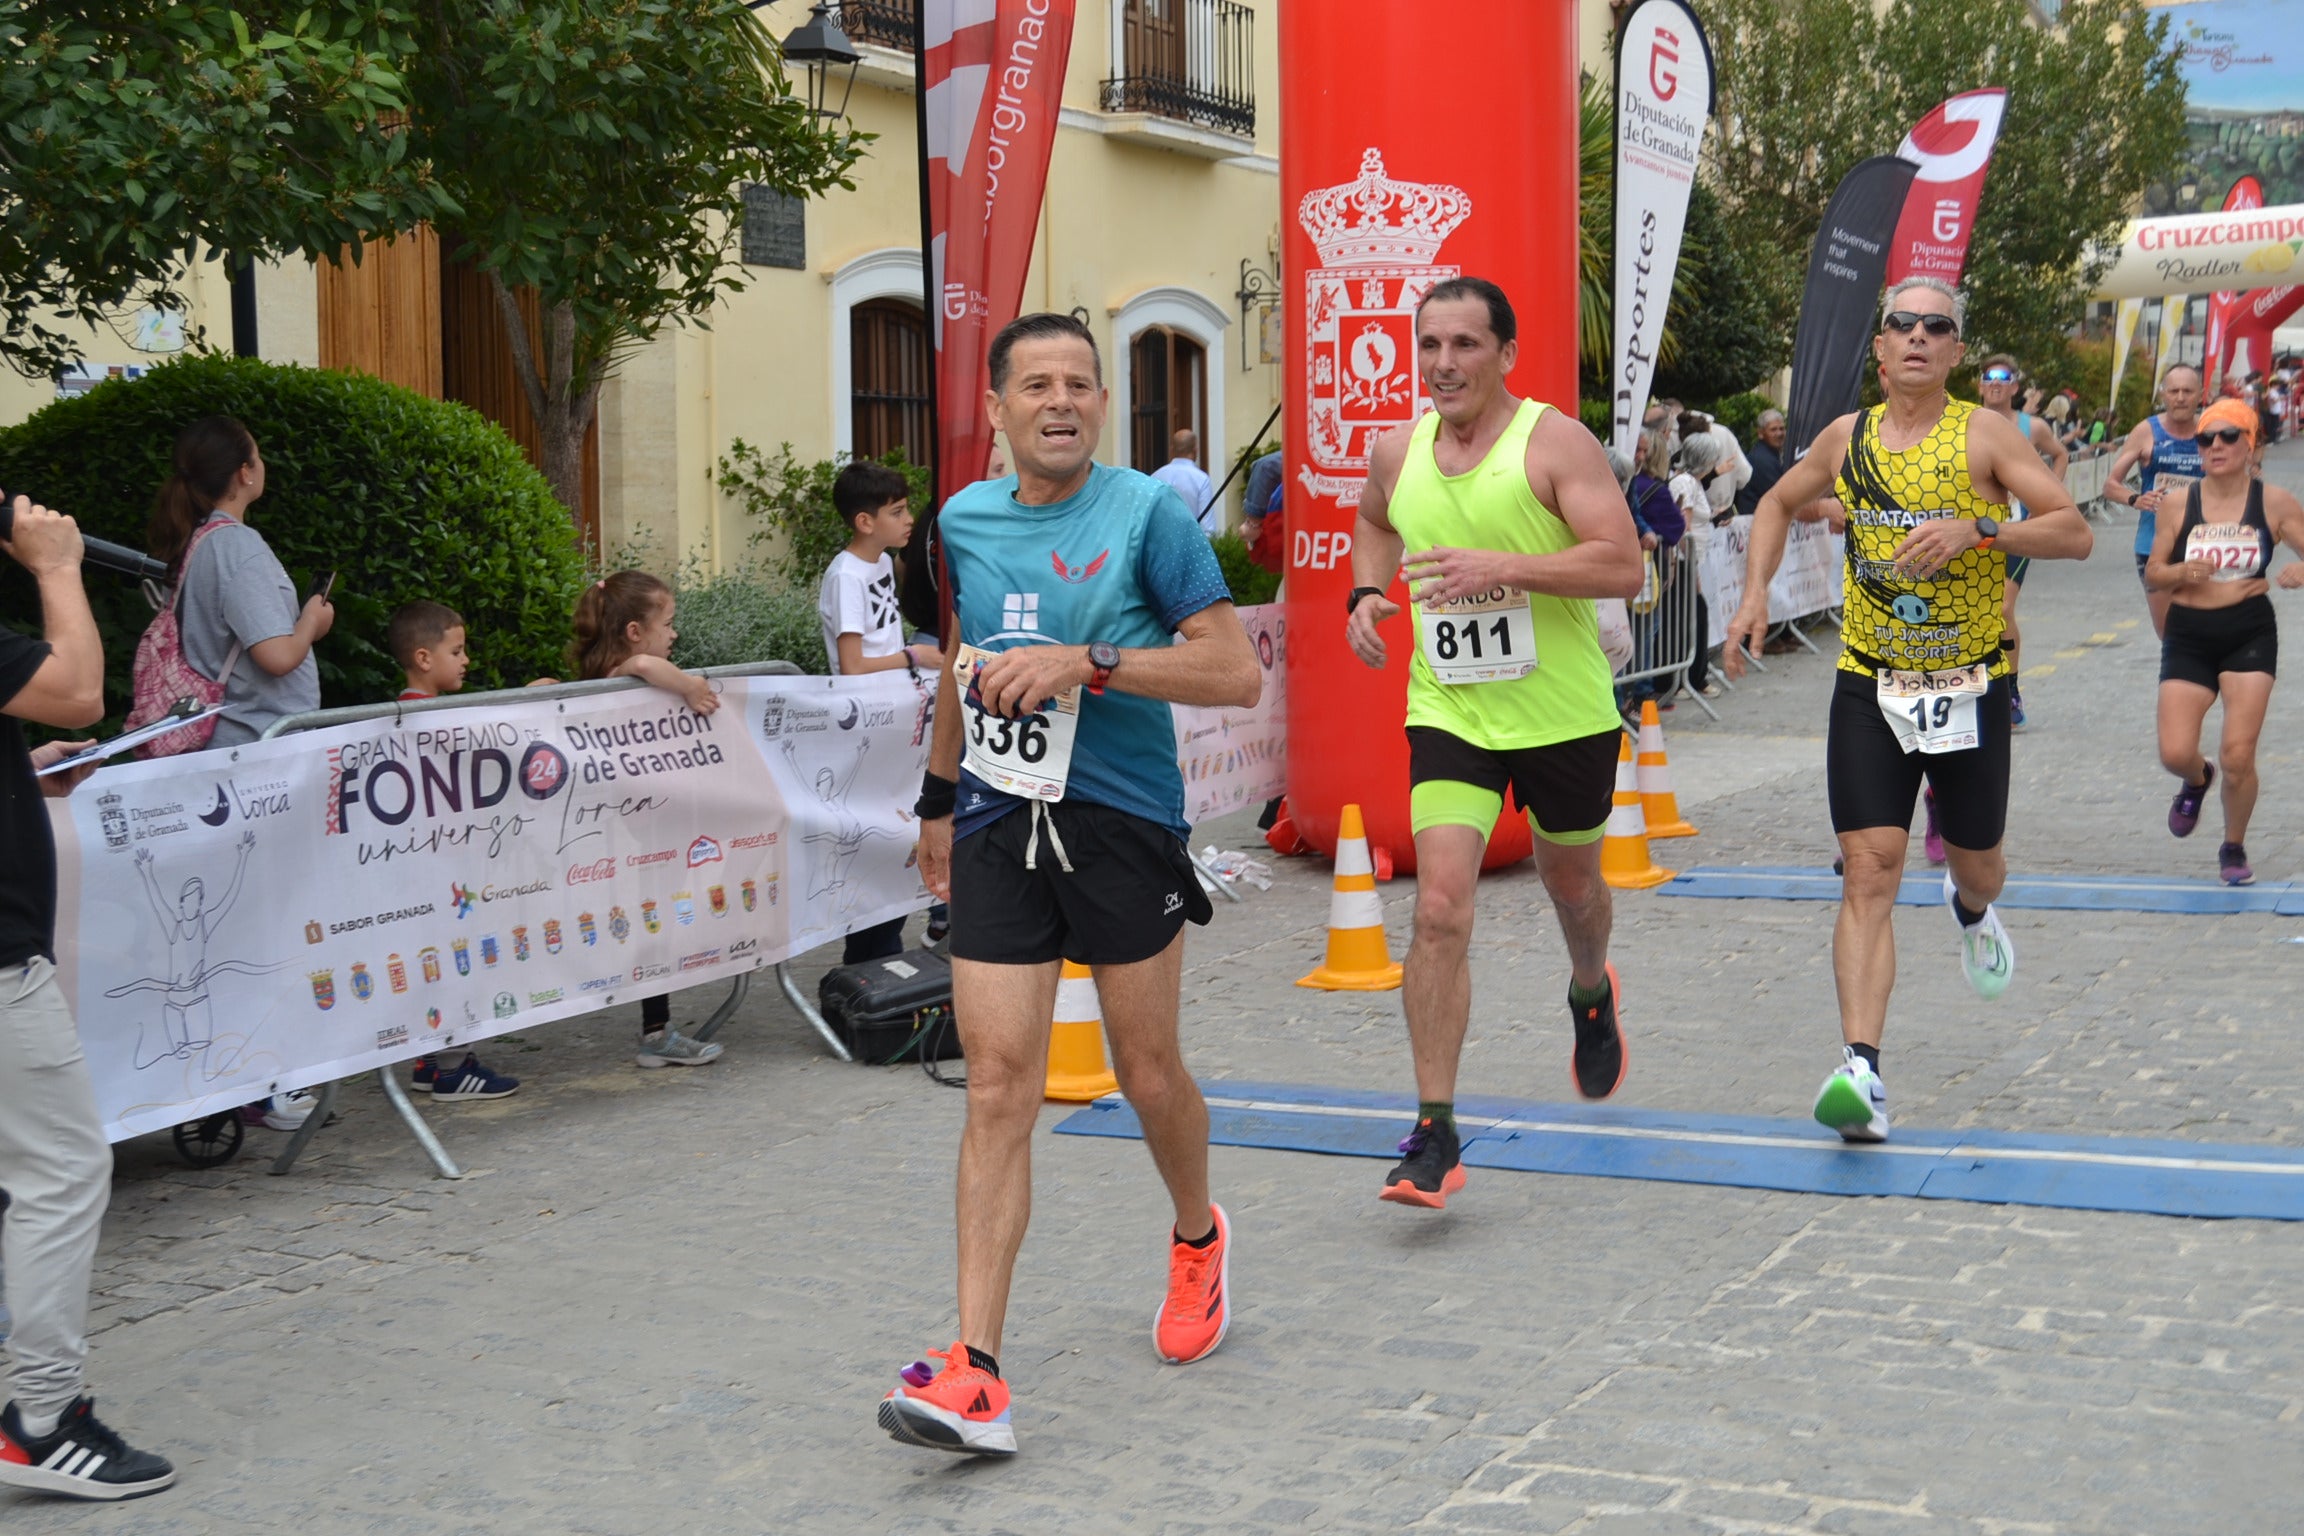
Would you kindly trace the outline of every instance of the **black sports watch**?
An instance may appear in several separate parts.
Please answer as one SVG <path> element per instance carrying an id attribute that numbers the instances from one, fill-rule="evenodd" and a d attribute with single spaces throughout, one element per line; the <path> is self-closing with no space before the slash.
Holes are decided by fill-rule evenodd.
<path id="1" fill-rule="evenodd" d="M 1100 695 L 1109 676 L 1120 665 L 1121 653 L 1117 646 L 1109 642 L 1100 641 L 1091 643 L 1086 650 L 1093 670 L 1093 674 L 1088 686 L 1091 693 Z"/>
<path id="2" fill-rule="evenodd" d="M 1348 595 L 1347 606 L 1348 619 L 1355 612 L 1360 602 L 1365 597 L 1371 595 L 1381 596 L 1385 588 L 1372 586 L 1360 586 L 1352 589 Z"/>
<path id="3" fill-rule="evenodd" d="M 1986 516 L 1979 516 L 1974 520 L 1978 533 L 1977 548 L 1988 549 L 1993 546 L 2001 527 L 1996 520 Z"/>

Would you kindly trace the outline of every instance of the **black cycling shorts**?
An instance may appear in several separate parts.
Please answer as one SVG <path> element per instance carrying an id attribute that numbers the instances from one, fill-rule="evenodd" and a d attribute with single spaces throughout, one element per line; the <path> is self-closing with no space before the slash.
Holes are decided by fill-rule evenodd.
<path id="1" fill-rule="evenodd" d="M 1829 718 L 1827 750 L 1827 785 L 1833 827 L 1839 833 L 1882 827 L 1910 828 L 1923 777 L 1933 790 L 1939 828 L 1946 843 L 1975 852 L 1997 847 L 2004 837 L 2010 782 L 2010 712 L 2007 679 L 1994 679 L 1978 705 L 1980 745 L 1963 751 L 1933 754 L 1902 751 L 1896 733 L 1879 710 L 1876 681 L 1870 677 L 1837 670 Z"/>
<path id="2" fill-rule="evenodd" d="M 1085 965 L 1125 965 L 1149 959 L 1164 951 L 1188 921 L 1205 926 L 1214 912 L 1180 837 L 1167 827 L 1116 809 L 1085 801 L 1067 800 L 1049 804 L 1026 804 L 956 841 L 952 853 L 950 952 L 954 958 L 997 964 L 1037 965 L 1063 958 Z"/>
<path id="3" fill-rule="evenodd" d="M 1500 750 L 1477 745 L 1438 727 L 1408 726 L 1412 820 L 1417 831 L 1451 820 L 1443 814 L 1428 822 L 1429 803 L 1416 796 L 1418 786 L 1442 781 L 1469 785 L 1500 798 L 1509 787 L 1514 801 L 1546 840 L 1573 846 L 1599 841 L 1611 811 L 1623 732 L 1617 729 L 1537 747 Z"/>
<path id="4" fill-rule="evenodd" d="M 2172 603 L 2168 610 L 2159 680 L 2195 683 L 2216 693 L 2222 673 L 2253 672 L 2277 675 L 2278 635 L 2275 610 L 2268 595 L 2259 594 L 2225 608 L 2201 609 Z"/>

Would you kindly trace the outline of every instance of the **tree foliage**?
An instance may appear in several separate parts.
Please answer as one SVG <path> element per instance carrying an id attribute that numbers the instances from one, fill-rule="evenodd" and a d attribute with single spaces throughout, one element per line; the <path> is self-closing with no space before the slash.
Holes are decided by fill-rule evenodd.
<path id="1" fill-rule="evenodd" d="M 579 504 L 582 442 L 603 383 L 619 358 L 675 322 L 703 323 L 713 305 L 744 282 L 731 257 L 745 183 L 761 183 L 798 197 L 844 185 L 865 140 L 849 130 L 820 128 L 792 93 L 773 39 L 740 0 L 408 0 L 418 10 L 420 50 L 410 66 L 411 138 L 463 209 L 450 243 L 489 276 L 543 446 L 544 472 L 569 508 Z M 533 290 L 543 319 L 534 341 L 518 312 L 518 291 Z"/>
<path id="2" fill-rule="evenodd" d="M 179 284 L 187 264 L 206 251 L 240 258 L 332 254 L 350 240 L 450 213 L 454 206 L 398 125 L 406 105 L 402 70 L 414 45 L 404 13 L 385 0 L 243 0 L 234 8 L 188 0 L 0 0 L 0 360 L 30 377 L 50 374 L 79 355 L 83 327 L 139 302 L 182 309 Z"/>
<path id="3" fill-rule="evenodd" d="M 1688 293 L 1683 300 L 1677 291 L 1670 318 L 1679 344 L 1670 358 L 1660 360 L 1654 394 L 1690 401 L 1711 401 L 1750 389 L 1790 361 L 1793 333 L 1776 322 L 1773 302 L 1779 295 L 1763 276 L 1768 257 L 1754 254 L 1734 233 L 1713 191 L 1700 180 L 1692 189 L 1681 267 Z"/>
<path id="4" fill-rule="evenodd" d="M 2184 92 L 2166 15 L 2137 0 L 2067 0 L 2055 25 L 2039 25 L 2024 0 L 1891 0 L 1876 13 L 1872 0 L 1709 0 L 1704 15 L 1718 65 L 1719 122 L 1710 167 L 1736 229 L 1761 240 L 1780 270 L 1795 275 L 1774 297 L 1777 325 L 1791 330 L 1797 287 L 1822 210 L 1842 176 L 1864 157 L 1892 152 L 1922 115 L 1950 95 L 1994 85 L 2008 89 L 2008 107 L 1973 232 L 1967 272 L 1971 345 L 2037 359 L 2062 358 L 2063 338 L 2104 268 L 2090 247 L 2115 237 L 2143 189 L 2172 172 L 2185 145 Z"/>

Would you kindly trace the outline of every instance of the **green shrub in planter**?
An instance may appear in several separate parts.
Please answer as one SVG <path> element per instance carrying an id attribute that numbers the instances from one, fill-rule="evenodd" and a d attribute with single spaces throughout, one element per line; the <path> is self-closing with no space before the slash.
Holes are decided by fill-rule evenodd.
<path id="1" fill-rule="evenodd" d="M 676 665 L 690 669 L 773 660 L 789 661 L 811 676 L 830 673 L 823 642 L 815 588 L 802 589 L 784 583 L 774 571 L 757 562 L 712 573 L 701 555 L 691 554 L 674 577 L 677 639 L 671 656 Z"/>
<path id="2" fill-rule="evenodd" d="M 479 413 L 362 375 L 215 356 L 190 356 L 54 404 L 0 435 L 0 486 L 73 515 L 87 533 L 141 550 L 155 494 L 169 474 L 174 440 L 183 426 L 212 413 L 236 417 L 254 434 L 267 467 L 267 489 L 249 514 L 302 592 L 334 570 L 335 628 L 316 650 L 324 704 L 333 706 L 390 700 L 403 681 L 384 645 L 385 625 L 396 606 L 419 597 L 446 603 L 467 618 L 473 663 L 467 690 L 513 686 L 539 675 L 561 675 L 584 563 L 569 517 L 515 443 Z M 106 649 L 108 703 L 115 720 L 127 707 L 134 647 L 152 612 L 134 583 L 90 566 L 84 573 Z M 0 560 L 0 621 L 24 633 L 40 630 L 37 593 L 21 568 Z"/>
<path id="3" fill-rule="evenodd" d="M 1216 556 L 1236 606 L 1247 606 L 1272 602 L 1278 590 L 1281 576 L 1256 564 L 1251 557 L 1246 543 L 1235 533 L 1223 533 L 1211 539 L 1211 549 Z"/>
<path id="4" fill-rule="evenodd" d="M 814 594 L 834 555 L 846 547 L 852 536 L 833 508 L 832 483 L 849 459 L 847 455 L 802 463 L 788 441 L 770 455 L 739 438 L 719 461 L 717 486 L 755 522 L 747 542 L 768 558 L 768 574 L 780 578 L 789 589 Z M 905 475 L 915 518 L 925 518 L 931 498 L 928 469 L 910 463 L 901 449 L 892 449 L 876 461 Z"/>

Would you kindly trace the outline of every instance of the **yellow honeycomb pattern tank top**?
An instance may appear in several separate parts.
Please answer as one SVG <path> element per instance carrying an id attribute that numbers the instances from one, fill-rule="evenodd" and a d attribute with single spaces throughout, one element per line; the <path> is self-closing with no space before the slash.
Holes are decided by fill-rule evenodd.
<path id="1" fill-rule="evenodd" d="M 2006 517 L 2006 506 L 1986 500 L 1972 485 L 1968 455 L 1970 421 L 1978 405 L 1948 398 L 1941 418 L 1920 442 L 1907 450 L 1889 451 L 1877 437 L 1885 405 L 1860 412 L 1834 493 L 1847 510 L 1842 670 L 1870 676 L 1882 667 L 1935 672 L 1986 661 L 1991 677 L 2005 675 L 2006 662 L 2001 650 L 2006 557 L 1996 549 L 1967 550 L 1933 580 L 1917 581 L 1897 576 L 1890 563 L 1899 544 L 1919 523 L 1946 518 Z"/>

